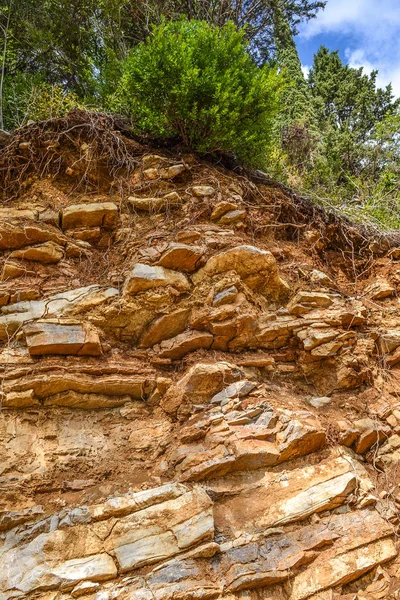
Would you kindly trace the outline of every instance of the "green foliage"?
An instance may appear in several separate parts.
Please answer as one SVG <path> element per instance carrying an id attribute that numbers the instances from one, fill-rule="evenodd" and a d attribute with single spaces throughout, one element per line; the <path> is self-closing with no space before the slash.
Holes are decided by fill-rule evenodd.
<path id="1" fill-rule="evenodd" d="M 6 128 L 11 129 L 24 125 L 30 120 L 38 121 L 65 116 L 69 112 L 75 108 L 82 107 L 82 104 L 74 92 L 66 92 L 59 86 L 46 83 L 38 76 L 18 74 L 13 80 L 6 81 L 4 93 L 4 116 Z"/>
<path id="2" fill-rule="evenodd" d="M 267 155 L 272 145 L 273 121 L 279 107 L 279 98 L 282 87 L 282 78 L 269 66 L 257 67 L 247 52 L 243 31 L 238 32 L 233 24 L 229 23 L 220 28 L 210 25 L 203 21 L 180 21 L 164 23 L 154 28 L 151 36 L 131 52 L 124 65 L 122 79 L 112 100 L 112 107 L 133 117 L 137 131 L 160 137 L 179 136 L 185 144 L 202 153 L 224 152 L 232 154 L 247 164 L 258 165 L 265 164 Z"/>
<path id="3" fill-rule="evenodd" d="M 304 172 L 309 168 L 318 141 L 319 133 L 313 101 L 309 87 L 305 79 L 295 43 L 293 39 L 290 23 L 287 14 L 287 4 L 282 0 L 274 0 L 274 34 L 277 61 L 287 80 L 288 84 L 282 99 L 283 105 L 276 123 L 283 152 L 290 170 L 297 173 Z"/>
<path id="4" fill-rule="evenodd" d="M 399 106 L 399 101 L 394 101 L 391 85 L 384 89 L 377 89 L 376 84 L 377 71 L 365 76 L 362 69 L 355 69 L 343 64 L 337 52 L 330 52 L 322 46 L 314 58 L 314 63 L 309 75 L 309 82 L 314 100 L 319 126 L 324 138 L 324 151 L 334 173 L 339 176 L 342 171 L 357 176 L 364 172 L 367 166 L 365 160 L 370 144 L 374 145 L 377 126 L 389 116 L 395 113 Z"/>

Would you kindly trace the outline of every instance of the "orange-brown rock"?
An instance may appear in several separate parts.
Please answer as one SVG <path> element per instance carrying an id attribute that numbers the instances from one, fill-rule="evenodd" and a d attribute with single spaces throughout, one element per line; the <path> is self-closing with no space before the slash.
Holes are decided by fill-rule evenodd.
<path id="1" fill-rule="evenodd" d="M 169 269 L 187 272 L 192 272 L 196 270 L 201 259 L 204 253 L 204 249 L 198 246 L 190 246 L 185 244 L 175 243 L 171 243 L 158 262 L 158 265 Z"/>
<path id="2" fill-rule="evenodd" d="M 88 356 L 99 356 L 102 352 L 101 344 L 97 332 L 79 323 L 53 322 L 49 320 L 41 320 L 24 326 L 24 331 L 29 352 L 32 356 L 52 354 Z"/>
<path id="3" fill-rule="evenodd" d="M 71 205 L 64 209 L 62 213 L 62 228 L 65 230 L 86 227 L 103 227 L 106 229 L 112 229 L 116 225 L 118 218 L 118 208 L 113 202 L 102 202 L 104 203 L 81 204 Z"/>
<path id="4" fill-rule="evenodd" d="M 171 148 L 157 152 L 123 136 L 119 120 L 103 115 L 90 115 L 89 127 L 69 127 L 67 142 L 61 127 L 71 119 L 86 122 L 84 110 L 57 122 L 57 135 L 48 122 L 40 124 L 41 136 L 20 129 L 7 145 L 7 180 L 6 203 L 0 210 L 1 283 L 0 288 L 0 600 L 249 600 L 396 600 L 400 593 L 398 535 L 400 436 L 400 324 L 395 290 L 400 281 L 395 252 L 389 253 L 395 235 L 374 237 L 272 181 L 262 173 L 239 173 Z M 48 177 L 25 177 L 20 161 L 43 156 L 49 150 Z M 101 164 L 96 161 L 95 145 L 101 142 L 109 118 L 113 124 L 107 138 L 119 169 L 103 147 Z M 102 123 L 99 137 L 91 137 L 98 118 Z"/>

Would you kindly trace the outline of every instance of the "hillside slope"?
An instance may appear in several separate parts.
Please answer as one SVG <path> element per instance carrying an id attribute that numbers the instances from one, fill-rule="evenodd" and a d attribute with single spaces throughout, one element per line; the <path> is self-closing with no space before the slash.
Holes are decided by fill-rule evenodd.
<path id="1" fill-rule="evenodd" d="M 0 598 L 59 600 L 82 597 L 92 600 L 234 600 L 367 600 L 400 598 L 400 559 L 398 555 L 400 426 L 400 318 L 399 314 L 400 250 L 394 238 L 379 238 L 318 209 L 260 174 L 246 175 L 181 152 L 151 148 L 125 137 L 107 117 L 86 117 L 78 113 L 70 119 L 31 126 L 17 132 L 0 153 L 3 199 L 0 209 L 1 282 L 0 287 L 1 399 Z"/>

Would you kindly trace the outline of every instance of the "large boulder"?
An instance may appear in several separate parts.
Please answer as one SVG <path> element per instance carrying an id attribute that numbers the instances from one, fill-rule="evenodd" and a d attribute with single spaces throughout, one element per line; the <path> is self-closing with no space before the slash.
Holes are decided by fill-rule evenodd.
<path id="1" fill-rule="evenodd" d="M 227 272 L 231 271 L 235 271 L 249 288 L 264 295 L 272 300 L 279 300 L 287 296 L 289 288 L 287 284 L 280 278 L 275 258 L 269 251 L 262 250 L 253 246 L 244 245 L 227 250 L 212 257 L 207 261 L 206 265 L 193 276 L 193 282 L 198 283 L 207 278 Z"/>

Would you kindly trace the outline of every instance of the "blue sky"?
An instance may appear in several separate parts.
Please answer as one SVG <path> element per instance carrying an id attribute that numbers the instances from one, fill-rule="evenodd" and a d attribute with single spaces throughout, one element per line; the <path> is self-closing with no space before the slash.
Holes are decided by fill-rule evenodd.
<path id="1" fill-rule="evenodd" d="M 328 0 L 325 10 L 320 12 L 317 17 L 302 26 L 299 34 L 296 38 L 299 54 L 305 71 L 311 66 L 314 54 L 322 44 L 326 46 L 331 50 L 338 50 L 343 61 L 354 67 L 364 66 L 365 73 L 375 69 L 379 69 L 378 85 L 383 86 L 391 82 L 395 95 L 400 97 L 400 0 Z"/>

